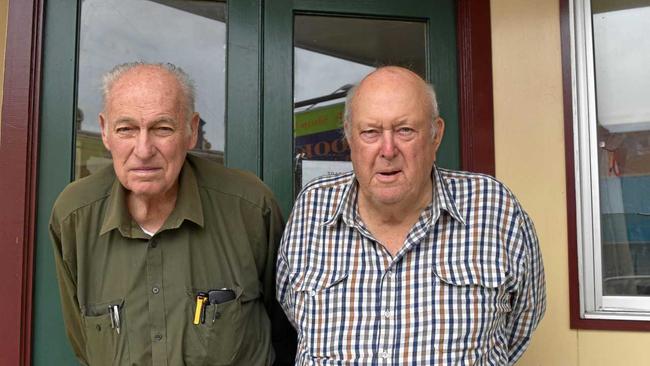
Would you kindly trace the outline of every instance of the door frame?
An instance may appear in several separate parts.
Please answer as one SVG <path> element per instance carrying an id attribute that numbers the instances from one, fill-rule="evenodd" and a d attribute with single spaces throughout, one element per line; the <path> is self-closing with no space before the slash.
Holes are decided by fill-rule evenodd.
<path id="1" fill-rule="evenodd" d="M 43 0 L 8 1 L 7 40 L 5 58 L 3 110 L 0 128 L 0 166 L 3 176 L 11 178 L 0 180 L 0 216 L 3 224 L 0 230 L 0 249 L 4 255 L 0 259 L 0 296 L 4 299 L 0 313 L 0 320 L 4 326 L 0 328 L 0 364 L 31 365 L 33 283 L 37 185 L 39 134 L 39 114 L 41 91 L 41 38 L 48 36 L 43 31 Z M 458 53 L 459 123 L 461 169 L 481 172 L 494 175 L 494 131 L 490 13 L 489 0 L 456 0 L 457 47 Z M 245 134 L 258 144 L 242 155 L 227 161 L 228 165 L 248 169 L 258 174 L 261 170 L 260 122 L 263 111 L 256 109 L 234 112 L 232 104 L 238 99 L 259 98 L 261 89 L 259 67 L 262 39 L 245 33 L 247 24 L 229 29 L 229 68 L 237 58 L 255 66 L 247 79 L 253 81 L 236 87 L 229 84 L 228 89 L 229 96 L 227 118 L 234 119 L 246 124 L 246 129 L 227 128 L 227 138 L 245 141 Z M 240 9 L 241 13 L 229 13 L 230 20 L 251 15 L 261 17 L 263 10 L 257 1 L 249 1 Z M 226 152 L 237 147 L 226 145 Z"/>
<path id="2" fill-rule="evenodd" d="M 7 26 L 2 112 L 0 123 L 0 173 L 3 177 L 0 181 L 0 250 L 0 296 L 3 300 L 0 306 L 0 359 L 0 365 L 31 365 L 33 263 L 35 238 L 38 138 L 40 83 L 42 4 L 40 0 L 5 1 L 7 8 Z"/>
<path id="3" fill-rule="evenodd" d="M 416 21 L 426 24 L 426 42 L 425 46 L 427 79 L 435 85 L 440 105 L 445 106 L 443 115 L 446 119 L 445 136 L 438 155 L 442 166 L 453 168 L 460 168 L 458 109 L 458 71 L 455 17 L 456 5 L 453 0 L 430 1 L 406 0 L 399 2 L 388 0 L 363 3 L 345 0 L 275 0 L 264 3 L 264 57 L 263 70 L 264 80 L 262 94 L 263 104 L 262 178 L 274 193 L 285 215 L 289 214 L 295 196 L 293 180 L 294 162 L 293 137 L 293 96 L 294 18 L 295 14 L 338 16 Z"/>

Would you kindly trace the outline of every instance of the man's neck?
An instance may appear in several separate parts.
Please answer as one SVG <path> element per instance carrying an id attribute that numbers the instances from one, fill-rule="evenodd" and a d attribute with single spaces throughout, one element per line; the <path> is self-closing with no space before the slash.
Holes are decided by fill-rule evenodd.
<path id="1" fill-rule="evenodd" d="M 367 228 L 378 241 L 394 256 L 403 246 L 407 236 L 413 226 L 418 220 L 421 214 L 431 202 L 432 198 L 432 189 L 428 189 L 421 196 L 416 198 L 413 202 L 405 200 L 391 204 L 382 204 L 365 199 L 362 194 L 359 194 L 357 202 L 359 215 Z"/>
<path id="2" fill-rule="evenodd" d="M 127 204 L 129 212 L 132 217 L 140 227 L 154 233 L 160 229 L 175 207 L 178 193 L 178 187 L 177 185 L 161 196 L 154 196 L 136 195 L 131 193 L 127 194 Z"/>

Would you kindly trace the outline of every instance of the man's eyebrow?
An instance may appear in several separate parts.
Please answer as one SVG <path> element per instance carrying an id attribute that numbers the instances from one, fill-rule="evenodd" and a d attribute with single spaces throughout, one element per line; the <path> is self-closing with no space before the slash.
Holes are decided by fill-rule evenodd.
<path id="1" fill-rule="evenodd" d="M 120 117 L 113 121 L 114 124 L 123 123 L 133 123 L 137 122 L 132 118 L 128 117 Z"/>
<path id="2" fill-rule="evenodd" d="M 176 125 L 178 122 L 175 118 L 164 116 L 163 116 L 153 120 L 149 125 L 153 125 L 161 123 L 168 123 Z M 119 117 L 112 123 L 116 124 L 123 123 L 137 123 L 139 122 L 135 119 L 130 117 Z"/>
<path id="3" fill-rule="evenodd" d="M 410 126 L 416 124 L 417 121 L 413 120 L 410 120 L 406 118 L 405 118 L 395 121 L 397 122 L 393 125 L 396 127 L 399 127 L 407 125 Z"/>
<path id="4" fill-rule="evenodd" d="M 175 118 L 164 116 L 161 117 L 156 119 L 152 122 L 152 125 L 162 123 L 168 123 L 176 125 L 178 122 Z"/>

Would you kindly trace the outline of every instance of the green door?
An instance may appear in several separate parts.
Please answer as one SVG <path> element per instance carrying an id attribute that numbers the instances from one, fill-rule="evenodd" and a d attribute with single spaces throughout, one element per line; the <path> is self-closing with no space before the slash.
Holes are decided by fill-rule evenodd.
<path id="1" fill-rule="evenodd" d="M 313 86 L 296 86 L 303 77 L 295 72 L 301 59 L 298 54 L 308 52 L 314 57 L 319 55 L 335 64 L 333 75 L 313 78 L 313 83 L 319 85 L 349 69 L 398 63 L 417 71 L 436 87 L 441 111 L 446 122 L 445 137 L 440 153 L 440 166 L 459 168 L 459 145 L 455 5 L 454 1 L 404 1 L 380 0 L 363 2 L 339 0 L 276 0 L 264 2 L 263 59 L 262 72 L 264 81 L 262 90 L 263 112 L 262 177 L 278 197 L 286 215 L 290 209 L 298 186 L 294 181 L 296 169 L 293 122 L 298 90 Z M 307 69 L 328 68 L 322 62 L 314 61 Z M 358 74 L 346 80 L 358 82 Z M 421 37 L 417 33 L 419 28 L 422 33 Z"/>
<path id="2" fill-rule="evenodd" d="M 294 137 L 293 122 L 298 92 L 294 92 L 294 54 L 299 51 L 336 56 L 345 62 L 353 62 L 358 68 L 378 66 L 371 59 L 354 50 L 339 50 L 344 43 L 329 38 L 327 45 L 317 44 L 311 41 L 310 31 L 320 35 L 342 30 L 328 21 L 341 21 L 357 29 L 379 24 L 397 25 L 397 30 L 387 37 L 399 40 L 399 25 L 410 24 L 421 28 L 423 33 L 412 52 L 421 53 L 423 62 L 412 61 L 437 88 L 443 116 L 447 124 L 441 154 L 441 166 L 459 168 L 456 40 L 455 33 L 455 6 L 453 1 L 382 0 L 368 1 L 320 0 L 256 0 L 246 1 L 232 0 L 227 3 L 227 43 L 225 98 L 225 165 L 250 170 L 262 177 L 279 198 L 286 216 L 290 210 L 296 188 L 294 184 Z M 51 247 L 47 231 L 50 210 L 57 195 L 79 172 L 79 154 L 75 154 L 81 139 L 77 133 L 79 116 L 77 94 L 85 94 L 78 81 L 81 77 L 78 56 L 83 43 L 82 4 L 95 3 L 106 5 L 108 0 L 52 0 L 44 3 L 44 21 L 39 168 L 38 201 L 34 286 L 33 365 L 61 365 L 76 364 L 64 332 Z M 154 3 L 183 9 L 187 7 L 184 1 L 150 0 Z M 382 62 L 404 61 L 379 57 Z M 84 141 L 94 138 L 92 133 L 84 135 Z M 382 44 L 376 44 L 375 51 L 382 48 Z M 216 12 L 212 16 L 226 18 Z M 364 26 L 354 26 L 359 20 Z"/>

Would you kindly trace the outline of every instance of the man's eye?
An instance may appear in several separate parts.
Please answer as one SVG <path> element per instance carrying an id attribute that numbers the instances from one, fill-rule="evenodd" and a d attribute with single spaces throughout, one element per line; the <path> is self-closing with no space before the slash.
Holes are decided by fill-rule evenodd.
<path id="1" fill-rule="evenodd" d="M 128 134 L 133 132 L 134 130 L 134 128 L 126 126 L 121 126 L 123 127 L 117 127 L 116 129 L 116 133 L 121 134 Z"/>
<path id="2" fill-rule="evenodd" d="M 368 138 L 375 137 L 378 135 L 378 131 L 376 130 L 363 130 L 361 133 L 361 134 L 364 138 Z"/>
<path id="3" fill-rule="evenodd" d="M 175 130 L 171 127 L 167 126 L 159 126 L 155 128 L 156 133 L 160 135 L 168 135 L 173 133 L 174 131 Z"/>
<path id="4" fill-rule="evenodd" d="M 401 135 L 404 136 L 408 136 L 412 135 L 415 131 L 414 129 L 406 127 L 401 127 L 403 128 L 399 128 L 397 132 Z"/>

